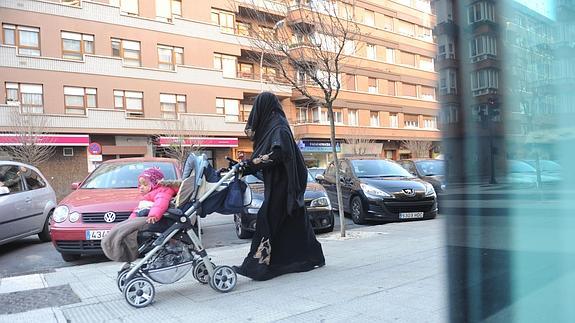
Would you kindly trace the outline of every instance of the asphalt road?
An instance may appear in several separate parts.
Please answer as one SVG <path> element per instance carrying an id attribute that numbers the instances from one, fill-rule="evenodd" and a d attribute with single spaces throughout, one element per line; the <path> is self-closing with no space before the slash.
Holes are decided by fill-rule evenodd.
<path id="1" fill-rule="evenodd" d="M 82 257 L 79 261 L 67 262 L 63 261 L 59 253 L 56 251 L 51 242 L 42 243 L 35 235 L 11 243 L 0 246 L 0 277 L 16 276 L 40 272 L 48 272 L 61 267 L 81 265 L 90 263 L 108 261 L 105 256 L 91 256 Z M 209 253 L 209 248 L 228 246 L 228 245 L 249 243 L 251 240 L 242 240 L 237 237 L 234 230 L 233 215 L 226 215 L 214 214 L 202 219 L 202 226 L 203 230 L 202 241 Z M 346 218 L 346 228 L 352 228 L 357 227 L 349 218 Z M 335 222 L 336 222 L 335 231 L 339 231 L 339 219 L 336 215 Z"/>

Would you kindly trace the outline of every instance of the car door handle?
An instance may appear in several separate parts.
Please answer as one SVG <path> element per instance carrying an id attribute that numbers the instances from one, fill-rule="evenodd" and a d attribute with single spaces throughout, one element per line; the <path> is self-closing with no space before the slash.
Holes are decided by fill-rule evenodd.
<path id="1" fill-rule="evenodd" d="M 25 202 L 28 203 L 30 203 L 32 199 L 30 197 L 26 197 L 28 198 L 25 198 Z"/>

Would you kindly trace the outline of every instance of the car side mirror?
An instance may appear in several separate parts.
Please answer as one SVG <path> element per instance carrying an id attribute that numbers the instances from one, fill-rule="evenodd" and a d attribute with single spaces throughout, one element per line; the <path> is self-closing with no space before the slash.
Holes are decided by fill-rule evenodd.
<path id="1" fill-rule="evenodd" d="M 315 177 L 315 178 L 317 181 L 321 181 L 325 180 L 325 177 L 321 174 L 317 174 Z"/>
<path id="2" fill-rule="evenodd" d="M 77 190 L 79 188 L 80 184 L 79 182 L 73 182 L 71 185 L 71 189 L 73 190 Z"/>
<path id="3" fill-rule="evenodd" d="M 9 188 L 4 186 L 0 186 L 0 196 L 10 194 L 10 192 Z"/>

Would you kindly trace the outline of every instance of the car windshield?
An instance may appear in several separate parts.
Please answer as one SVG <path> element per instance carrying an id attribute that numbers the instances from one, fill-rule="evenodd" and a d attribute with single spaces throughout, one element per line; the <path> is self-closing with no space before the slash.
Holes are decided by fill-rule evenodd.
<path id="1" fill-rule="evenodd" d="M 557 163 L 553 161 L 549 160 L 540 160 L 539 162 L 540 168 L 542 171 L 551 172 L 561 172 L 562 170 L 561 166 Z M 531 166 L 535 168 L 536 168 L 537 162 L 534 160 L 526 160 L 525 162 L 529 164 Z"/>
<path id="2" fill-rule="evenodd" d="M 414 177 L 399 165 L 393 162 L 382 160 L 353 160 L 352 165 L 355 173 L 359 178 L 378 177 Z"/>
<path id="3" fill-rule="evenodd" d="M 415 163 L 416 167 L 417 168 L 419 173 L 425 176 L 444 175 L 445 173 L 445 165 L 444 161 L 438 160 L 424 160 L 420 161 L 416 161 Z"/>
<path id="4" fill-rule="evenodd" d="M 81 188 L 86 189 L 114 189 L 137 188 L 138 184 L 138 177 L 144 169 L 151 167 L 159 167 L 167 180 L 172 180 L 177 179 L 176 175 L 176 171 L 173 163 L 165 162 L 115 162 L 101 165 L 90 175 L 82 185 Z"/>
<path id="5" fill-rule="evenodd" d="M 307 182 L 310 183 L 315 182 L 315 180 L 311 173 L 309 172 L 308 171 Z"/>
<path id="6" fill-rule="evenodd" d="M 246 183 L 250 184 L 259 183 L 263 183 L 263 181 L 262 181 L 256 177 L 252 175 L 248 175 L 243 178 L 246 182 Z"/>
<path id="7" fill-rule="evenodd" d="M 510 173 L 536 173 L 536 169 L 531 166 L 525 162 L 518 161 L 516 160 L 509 160 L 507 161 L 508 171 Z"/>

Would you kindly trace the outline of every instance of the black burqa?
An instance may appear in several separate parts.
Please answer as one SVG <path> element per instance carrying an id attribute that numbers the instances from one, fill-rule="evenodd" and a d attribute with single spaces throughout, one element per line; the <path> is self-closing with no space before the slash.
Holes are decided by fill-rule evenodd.
<path id="1" fill-rule="evenodd" d="M 287 273 L 308 271 L 325 264 L 322 248 L 315 236 L 305 209 L 304 196 L 307 183 L 307 171 L 302 154 L 296 144 L 279 100 L 273 93 L 264 92 L 256 97 L 246 127 L 246 132 L 253 141 L 253 149 L 252 162 L 248 164 L 246 173 L 262 172 L 265 190 L 263 203 L 258 213 L 255 232 L 250 251 L 240 267 L 235 267 L 238 273 L 256 280 L 266 280 Z M 269 155 L 269 160 L 257 164 L 253 164 L 253 160 L 264 155 Z"/>

